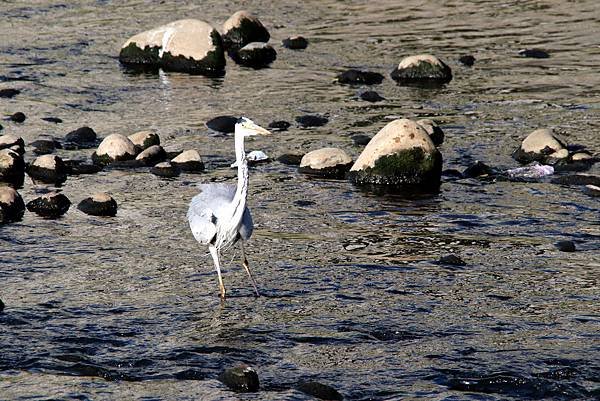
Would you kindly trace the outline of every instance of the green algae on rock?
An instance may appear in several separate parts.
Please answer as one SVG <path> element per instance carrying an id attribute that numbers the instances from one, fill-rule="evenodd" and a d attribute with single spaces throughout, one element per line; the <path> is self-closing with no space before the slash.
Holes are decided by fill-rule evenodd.
<path id="1" fill-rule="evenodd" d="M 405 57 L 392 72 L 390 77 L 400 84 L 425 83 L 446 83 L 452 80 L 452 73 L 449 66 L 435 56 L 427 54 Z"/>
<path id="2" fill-rule="evenodd" d="M 223 42 L 226 49 L 236 51 L 250 43 L 255 42 L 268 42 L 270 38 L 270 35 L 268 31 L 257 17 L 244 10 L 241 10 L 234 13 L 223 25 Z"/>

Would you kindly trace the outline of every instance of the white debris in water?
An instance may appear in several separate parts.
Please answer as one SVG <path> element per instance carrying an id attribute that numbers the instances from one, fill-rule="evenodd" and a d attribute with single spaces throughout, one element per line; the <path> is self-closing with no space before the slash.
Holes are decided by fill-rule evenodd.
<path id="1" fill-rule="evenodd" d="M 246 154 L 246 158 L 248 162 L 257 162 L 264 161 L 269 159 L 269 156 L 262 151 L 258 150 L 259 151 L 252 151 Z M 229 166 L 233 168 L 238 166 L 237 161 L 234 163 Z"/>
<path id="2" fill-rule="evenodd" d="M 512 169 L 506 171 L 507 175 L 512 178 L 540 178 L 545 176 L 554 174 L 554 170 L 553 166 L 548 165 L 544 165 L 537 163 L 535 163 L 529 166 Z"/>

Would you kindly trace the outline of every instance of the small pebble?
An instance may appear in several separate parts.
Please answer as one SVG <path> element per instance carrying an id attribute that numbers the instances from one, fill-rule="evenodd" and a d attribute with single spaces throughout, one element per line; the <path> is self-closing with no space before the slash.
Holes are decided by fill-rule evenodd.
<path id="1" fill-rule="evenodd" d="M 21 92 L 20 90 L 11 88 L 7 88 L 9 89 L 1 89 L 0 92 L 0 98 L 11 98 L 15 96 Z"/>
<path id="2" fill-rule="evenodd" d="M 376 92 L 374 91 L 366 91 L 359 94 L 360 99 L 370 102 L 377 102 L 385 100 L 385 99 Z"/>
<path id="3" fill-rule="evenodd" d="M 337 81 L 342 84 L 365 85 L 370 85 L 379 84 L 383 81 L 384 77 L 383 75 L 375 72 L 357 70 L 355 69 L 351 69 L 341 73 L 337 77 Z"/>
<path id="4" fill-rule="evenodd" d="M 555 244 L 558 250 L 564 252 L 575 252 L 576 248 L 574 242 L 569 240 L 561 240 L 563 241 L 559 241 Z"/>
<path id="5" fill-rule="evenodd" d="M 459 57 L 458 61 L 462 64 L 466 66 L 471 67 L 473 66 L 476 60 L 474 56 L 470 55 L 463 55 Z"/>
<path id="6" fill-rule="evenodd" d="M 295 121 L 301 126 L 306 128 L 307 127 L 319 127 L 325 125 L 329 120 L 325 117 L 320 116 L 316 115 L 302 115 L 304 116 L 299 116 L 295 118 Z"/>
<path id="7" fill-rule="evenodd" d="M 460 266 L 465 266 L 466 262 L 456 255 L 450 254 L 451 255 L 442 256 L 439 260 L 438 262 L 443 265 Z"/>
<path id="8" fill-rule="evenodd" d="M 521 57 L 532 58 L 549 58 L 550 54 L 547 52 L 543 50 L 533 48 L 535 49 L 526 49 L 522 50 L 518 53 Z"/>
<path id="9" fill-rule="evenodd" d="M 493 169 L 484 163 L 477 160 L 477 161 L 465 169 L 461 175 L 465 178 L 474 178 L 484 176 L 489 176 L 494 173 Z"/>
<path id="10" fill-rule="evenodd" d="M 289 122 L 285 121 L 272 121 L 268 126 L 269 129 L 275 131 L 285 131 L 289 128 L 291 124 Z"/>
<path id="11" fill-rule="evenodd" d="M 26 117 L 24 113 L 20 112 L 16 112 L 9 117 L 10 120 L 14 122 L 21 123 L 25 121 L 26 119 Z"/>
<path id="12" fill-rule="evenodd" d="M 294 36 L 286 38 L 282 41 L 282 45 L 286 48 L 294 50 L 301 50 L 307 48 L 308 44 L 308 40 L 301 36 Z"/>
<path id="13" fill-rule="evenodd" d="M 40 119 L 48 122 L 57 123 L 62 123 L 63 121 L 62 119 L 55 117 L 44 117 Z"/>

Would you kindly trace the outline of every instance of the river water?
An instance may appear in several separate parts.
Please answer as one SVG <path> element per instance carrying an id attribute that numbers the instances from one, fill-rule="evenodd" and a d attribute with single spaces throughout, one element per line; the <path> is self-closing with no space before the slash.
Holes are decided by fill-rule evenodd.
<path id="1" fill-rule="evenodd" d="M 249 203 L 255 220 L 255 234 L 245 248 L 264 297 L 254 298 L 237 253 L 224 257 L 228 301 L 221 305 L 212 260 L 191 236 L 184 214 L 199 182 L 235 180 L 232 137 L 210 134 L 203 123 L 219 114 L 246 115 L 265 127 L 272 120 L 294 121 L 294 117 L 312 112 L 330 118 L 324 128 L 297 128 L 246 143 L 247 150 L 262 150 L 273 157 L 331 146 L 340 147 L 355 157 L 362 151 L 349 138 L 356 133 L 374 134 L 388 122 L 399 117 L 435 119 L 445 131 L 444 168 L 462 170 L 477 159 L 504 169 L 518 166 L 509 155 L 529 132 L 540 127 L 556 127 L 570 142 L 600 151 L 600 41 L 600 10 L 595 1 L 339 1 L 274 2 L 266 1 L 0 1 L 0 88 L 16 87 L 23 92 L 12 100 L 0 99 L 1 113 L 23 112 L 29 117 L 22 125 L 3 121 L 4 132 L 22 136 L 28 142 L 45 133 L 58 137 L 87 124 L 101 136 L 154 129 L 167 149 L 197 148 L 209 166 L 206 173 L 166 181 L 141 170 L 108 169 L 98 174 L 69 177 L 62 190 L 74 204 L 95 191 L 109 191 L 120 205 L 116 218 L 94 218 L 72 208 L 63 218 L 51 222 L 27 212 L 21 222 L 0 227 L 0 296 L 7 307 L 0 317 L 0 400 L 193 400 L 309 400 L 295 388 L 301 380 L 314 380 L 333 386 L 348 400 L 450 400 L 593 399 L 600 396 L 599 202 L 577 188 L 541 183 L 446 181 L 437 194 L 374 195 L 364 192 L 345 181 L 311 179 L 276 161 L 251 168 Z M 244 69 L 229 60 L 225 77 L 216 79 L 172 73 L 131 75 L 116 60 L 121 45 L 131 35 L 180 18 L 196 17 L 219 26 L 234 10 L 251 9 L 269 29 L 279 58 L 267 70 Z M 388 76 L 401 57 L 432 52 L 452 66 L 454 79 L 441 89 L 398 87 Z M 373 105 L 354 98 L 359 88 L 334 84 L 336 74 L 352 66 L 386 74 L 383 84 L 373 87 L 387 100 Z M 236 394 L 216 380 L 221 370 L 244 363 L 256 368 L 262 384 L 259 393 Z M 283 49 L 280 40 L 299 33 L 311 41 L 305 52 Z M 452 253 L 461 256 L 468 264 L 457 268 L 436 264 L 440 256 Z M 551 53 L 548 59 L 521 58 L 518 50 L 539 47 Z M 27 179 L 21 193 L 27 202 L 44 190 Z M 553 243 L 573 239 L 579 251 L 573 253 L 558 252 Z M 461 54 L 474 54 L 477 63 L 471 69 L 456 62 Z M 58 152 L 63 157 L 88 157 L 92 150 Z M 62 125 L 41 121 L 41 117 L 61 117 Z"/>

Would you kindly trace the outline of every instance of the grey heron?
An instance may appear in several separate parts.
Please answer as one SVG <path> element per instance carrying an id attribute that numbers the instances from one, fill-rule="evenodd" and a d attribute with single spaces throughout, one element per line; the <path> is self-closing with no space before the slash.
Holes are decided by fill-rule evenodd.
<path id="1" fill-rule="evenodd" d="M 207 245 L 217 270 L 221 298 L 225 299 L 225 289 L 221 273 L 220 256 L 222 251 L 239 241 L 242 259 L 242 264 L 251 281 L 257 296 L 259 293 L 245 254 L 243 242 L 249 239 L 253 231 L 253 223 L 251 215 L 246 203 L 249 182 L 248 167 L 244 146 L 245 137 L 260 135 L 270 135 L 269 131 L 259 126 L 247 118 L 241 117 L 235 125 L 234 138 L 238 177 L 237 186 L 223 183 L 201 184 L 199 189 L 203 190 L 191 200 L 187 215 L 188 221 L 194 237 L 200 244 Z"/>

